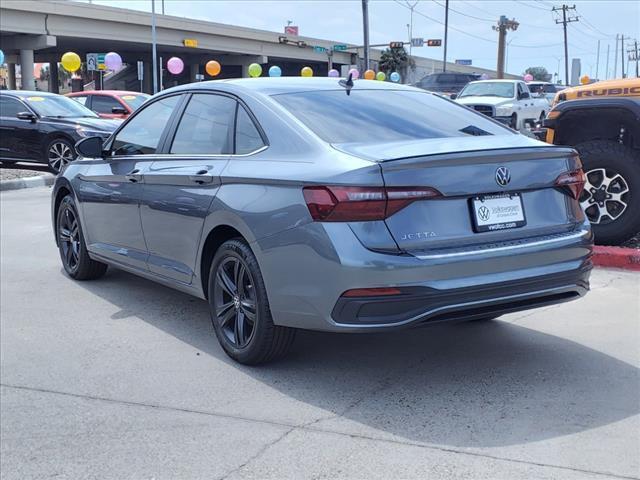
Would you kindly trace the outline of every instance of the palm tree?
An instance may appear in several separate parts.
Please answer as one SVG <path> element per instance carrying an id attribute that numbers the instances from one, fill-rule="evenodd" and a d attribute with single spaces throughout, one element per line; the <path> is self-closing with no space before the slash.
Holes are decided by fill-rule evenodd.
<path id="1" fill-rule="evenodd" d="M 398 48 L 387 48 L 381 55 L 379 63 L 379 69 L 388 75 L 392 72 L 396 71 L 400 74 L 402 78 L 406 78 L 408 68 L 415 69 L 415 62 L 412 57 L 410 57 L 404 47 Z"/>

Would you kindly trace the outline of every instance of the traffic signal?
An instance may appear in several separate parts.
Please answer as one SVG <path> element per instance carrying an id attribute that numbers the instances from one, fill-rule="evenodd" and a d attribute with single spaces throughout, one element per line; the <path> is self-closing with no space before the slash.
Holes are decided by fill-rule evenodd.
<path id="1" fill-rule="evenodd" d="M 426 41 L 428 47 L 440 47 L 442 44 L 442 40 L 440 39 L 428 39 L 427 42 Z"/>
<path id="2" fill-rule="evenodd" d="M 390 42 L 389 47 L 391 49 L 403 48 L 403 42 L 399 41 L 401 42 Z"/>

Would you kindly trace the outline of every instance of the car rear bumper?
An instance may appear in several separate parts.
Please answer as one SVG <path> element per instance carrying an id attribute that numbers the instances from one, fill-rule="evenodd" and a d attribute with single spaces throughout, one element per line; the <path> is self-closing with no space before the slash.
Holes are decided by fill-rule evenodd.
<path id="1" fill-rule="evenodd" d="M 452 249 L 411 254 L 395 255 L 371 251 L 360 243 L 347 224 L 331 224 L 311 223 L 258 241 L 253 246 L 260 265 L 267 290 L 274 322 L 279 325 L 316 330 L 343 332 L 360 332 L 399 328 L 444 320 L 485 317 L 557 303 L 581 297 L 588 291 L 591 266 L 592 236 L 587 223 L 570 232 L 523 240 L 484 245 L 480 248 Z M 347 290 L 392 287 L 400 289 L 401 295 L 362 298 L 342 296 Z"/>

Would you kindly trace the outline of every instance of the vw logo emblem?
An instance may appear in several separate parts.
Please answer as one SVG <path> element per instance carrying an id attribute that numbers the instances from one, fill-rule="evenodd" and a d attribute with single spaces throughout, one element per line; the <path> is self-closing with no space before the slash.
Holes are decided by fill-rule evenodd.
<path id="1" fill-rule="evenodd" d="M 483 221 L 487 221 L 489 219 L 490 215 L 490 209 L 485 206 L 481 206 L 478 210 L 478 214 L 479 218 Z"/>
<path id="2" fill-rule="evenodd" d="M 495 179 L 498 185 L 504 187 L 508 185 L 511 179 L 510 175 L 510 171 L 505 167 L 500 166 L 502 167 L 497 168 L 495 175 Z"/>

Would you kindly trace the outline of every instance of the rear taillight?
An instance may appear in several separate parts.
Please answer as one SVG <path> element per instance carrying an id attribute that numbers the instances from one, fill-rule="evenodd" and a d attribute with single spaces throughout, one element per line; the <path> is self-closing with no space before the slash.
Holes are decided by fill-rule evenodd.
<path id="1" fill-rule="evenodd" d="M 435 189 L 428 187 L 363 187 L 341 186 L 311 186 L 303 188 L 303 194 L 311 216 L 315 221 L 332 222 L 364 221 L 383 220 L 394 214 L 414 201 L 442 197 L 441 193 Z"/>
<path id="2" fill-rule="evenodd" d="M 570 192 L 571 196 L 576 199 L 579 199 L 584 187 L 586 181 L 586 177 L 582 169 L 571 171 L 559 175 L 555 181 L 555 186 L 565 189 Z"/>

